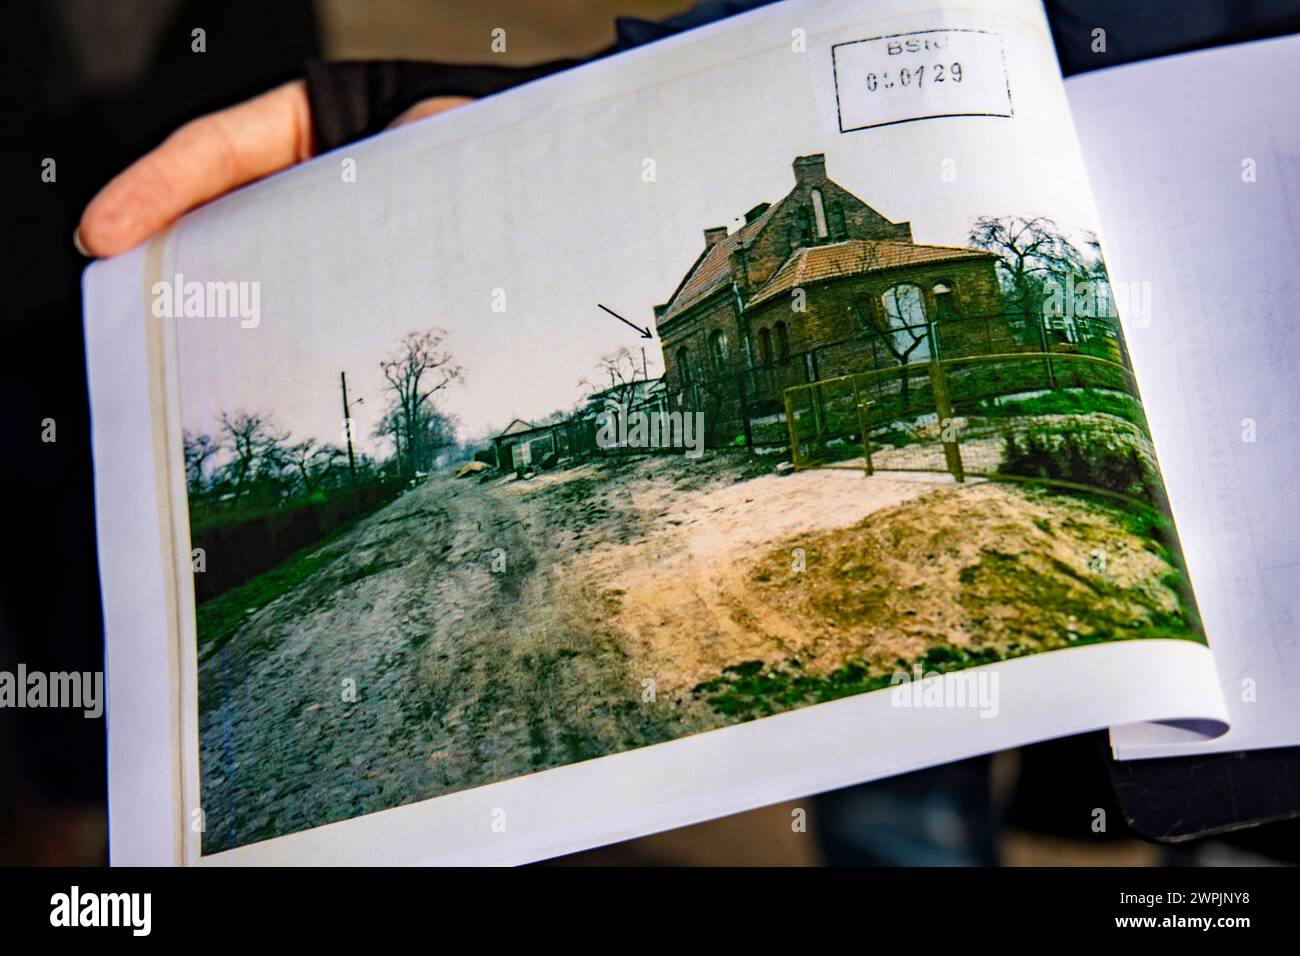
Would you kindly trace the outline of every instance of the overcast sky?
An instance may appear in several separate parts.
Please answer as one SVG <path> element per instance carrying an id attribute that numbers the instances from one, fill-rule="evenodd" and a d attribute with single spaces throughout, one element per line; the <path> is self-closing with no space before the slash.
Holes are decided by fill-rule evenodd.
<path id="1" fill-rule="evenodd" d="M 596 307 L 601 302 L 639 325 L 652 325 L 652 306 L 666 301 L 702 248 L 704 227 L 730 224 L 760 201 L 775 202 L 792 188 L 794 156 L 824 152 L 830 177 L 893 220 L 911 220 L 915 241 L 962 244 L 975 216 L 1042 213 L 1082 229 L 1095 226 L 1049 44 L 1023 21 L 950 12 L 945 22 L 1001 31 L 1016 118 L 944 118 L 840 134 L 836 128 L 829 44 L 871 35 L 863 24 L 834 24 L 846 15 L 834 5 L 767 14 L 730 33 L 709 32 L 667 50 L 557 78 L 322 158 L 203 210 L 180 225 L 165 271 L 196 279 L 260 281 L 260 327 L 246 330 L 230 319 L 178 319 L 183 423 L 192 430 L 212 430 L 222 409 L 266 411 L 296 435 L 341 442 L 340 371 L 347 371 L 362 448 L 380 450 L 369 438 L 386 402 L 379 362 L 408 330 L 441 327 L 466 379 L 439 399 L 471 435 L 574 405 L 603 353 L 649 344 L 652 374 L 662 368 L 658 348 Z M 808 53 L 790 50 L 791 23 L 809 24 Z M 934 15 L 890 20 L 899 30 L 936 27 Z M 342 158 L 357 160 L 357 182 L 341 182 Z M 645 158 L 655 161 L 655 182 L 641 181 Z M 955 160 L 956 182 L 941 179 L 947 158 Z M 496 289 L 504 290 L 506 311 L 492 310 Z M 649 85 L 675 69 L 681 78 Z M 820 33 L 815 12 L 828 19 Z"/>

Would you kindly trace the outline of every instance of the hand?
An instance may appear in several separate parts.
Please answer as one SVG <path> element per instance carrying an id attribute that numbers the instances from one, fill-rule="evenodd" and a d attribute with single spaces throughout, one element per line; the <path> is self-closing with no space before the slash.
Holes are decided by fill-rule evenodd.
<path id="1" fill-rule="evenodd" d="M 316 152 L 306 82 L 298 79 L 239 105 L 190 121 L 108 183 L 86 207 L 74 239 L 85 255 L 104 257 L 127 251 L 164 229 L 187 211 L 238 187 L 308 159 Z M 413 105 L 391 125 L 397 126 L 430 116 L 470 101 L 466 97 L 434 97 Z"/>

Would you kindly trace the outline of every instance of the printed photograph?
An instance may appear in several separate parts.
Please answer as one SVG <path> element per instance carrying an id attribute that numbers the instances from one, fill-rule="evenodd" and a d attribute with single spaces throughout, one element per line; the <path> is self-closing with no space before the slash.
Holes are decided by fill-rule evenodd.
<path id="1" fill-rule="evenodd" d="M 601 259 L 615 243 L 614 223 L 564 245 L 575 222 L 532 224 L 527 209 L 477 231 L 429 224 L 429 249 L 369 249 L 367 261 L 385 261 L 384 286 L 340 295 L 325 276 L 360 267 L 344 251 L 324 256 L 289 294 L 262 283 L 258 317 L 180 325 L 182 411 L 196 610 L 204 854 L 396 806 L 897 685 L 901 681 L 1096 642 L 1152 638 L 1202 639 L 1100 251 L 1091 233 L 1052 216 L 987 208 L 877 200 L 862 186 L 880 178 L 859 162 L 837 169 L 825 153 L 785 154 L 761 178 L 785 191 L 753 194 L 723 225 L 704 218 L 651 252 Z M 550 248 L 553 276 L 502 276 L 500 250 L 529 241 Z M 571 307 L 544 291 L 575 276 L 587 276 Z M 661 241 L 663 217 L 624 245 Z M 277 327 L 302 344 L 267 348 Z M 329 322 L 323 316 L 352 309 L 365 319 Z M 310 209 L 311 196 L 286 200 L 286 209 Z"/>

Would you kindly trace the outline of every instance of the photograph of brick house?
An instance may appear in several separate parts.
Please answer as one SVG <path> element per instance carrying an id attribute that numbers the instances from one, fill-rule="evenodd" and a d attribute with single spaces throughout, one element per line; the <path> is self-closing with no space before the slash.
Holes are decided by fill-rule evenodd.
<path id="1" fill-rule="evenodd" d="M 294 345 L 318 320 L 307 307 L 281 330 L 276 365 L 251 373 L 267 347 L 246 335 L 229 344 L 212 323 L 185 326 L 181 408 L 191 540 L 233 570 L 193 569 L 204 855 L 382 810 L 888 687 L 898 673 L 955 671 L 1093 642 L 1149 637 L 1202 640 L 1177 544 L 1163 537 L 1163 493 L 1135 382 L 1109 318 L 1073 308 L 1049 311 L 1049 291 L 1104 282 L 1104 263 L 1085 252 L 1087 234 L 1047 216 L 987 215 L 983 195 L 959 211 L 918 195 L 918 218 L 949 237 L 968 223 L 971 247 L 915 243 L 910 222 L 891 220 L 827 178 L 823 155 L 796 158 L 793 189 L 775 205 L 759 204 L 738 227 L 705 230 L 705 247 L 655 317 L 662 348 L 593 308 L 566 329 L 570 309 L 555 308 L 547 321 L 514 321 L 509 334 L 456 303 L 462 287 L 495 282 L 510 222 L 473 258 L 442 270 L 409 310 L 379 310 L 372 324 L 334 311 L 339 353 L 313 352 L 306 368 Z M 630 253 L 605 240 L 577 253 L 555 238 L 562 223 L 539 221 L 551 269 L 570 256 L 638 289 L 611 293 L 645 308 L 680 266 L 652 247 L 656 224 Z M 378 412 L 353 468 L 330 432 L 343 363 Z M 303 687 L 332 688 L 338 674 L 357 674 L 362 711 L 309 697 Z M 389 264 L 377 259 L 360 274 L 380 284 Z M 317 401 L 299 405 L 299 380 L 315 382 Z M 779 176 L 790 151 L 783 148 L 767 166 Z"/>
<path id="2" fill-rule="evenodd" d="M 777 44 L 771 56 L 728 60 L 727 74 L 695 73 L 676 99 L 657 87 L 625 102 L 576 96 L 550 121 L 505 123 L 370 165 L 363 194 L 320 177 L 266 196 L 264 232 L 210 224 L 175 246 L 175 273 L 219 278 L 251 269 L 268 293 L 268 318 L 253 335 L 234 322 L 177 322 L 175 383 L 183 459 L 187 513 L 170 515 L 194 545 L 176 547 L 176 579 L 193 587 L 193 729 L 203 856 L 426 800 L 493 785 L 849 697 L 891 692 L 896 675 L 957 671 L 1096 642 L 1203 638 L 1118 323 L 1076 293 L 1107 282 L 1086 193 L 1055 177 L 1062 143 L 1007 132 L 1011 124 L 955 120 L 963 183 L 953 189 L 928 171 L 934 124 L 830 139 L 804 100 L 806 62 Z M 763 99 L 767 123 L 700 97 L 737 82 Z M 302 246 L 284 246 L 284 222 L 312 225 Z M 383 214 L 358 215 L 361 194 Z"/>
<path id="3" fill-rule="evenodd" d="M 1013 328 L 1006 318 L 996 270 L 997 254 L 984 250 L 914 242 L 910 223 L 892 221 L 828 178 L 823 154 L 795 158 L 793 190 L 775 204 L 761 203 L 746 213 L 744 225 L 730 234 L 725 226 L 704 229 L 705 246 L 667 302 L 654 308 L 672 407 L 702 409 L 709 415 L 709 437 L 712 444 L 730 443 L 748 427 L 748 413 L 778 412 L 783 389 L 830 377 L 982 351 L 991 352 L 1013 345 Z"/>

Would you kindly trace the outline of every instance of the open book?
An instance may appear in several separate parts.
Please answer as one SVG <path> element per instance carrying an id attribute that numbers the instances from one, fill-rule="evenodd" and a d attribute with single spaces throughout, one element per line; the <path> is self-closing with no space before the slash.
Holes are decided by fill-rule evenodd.
<path id="1" fill-rule="evenodd" d="M 118 863 L 499 862 L 532 860 L 1027 742 L 1109 726 L 1120 759 L 1300 743 L 1298 521 L 1294 298 L 1300 195 L 1300 124 L 1259 90 L 1297 89 L 1295 39 L 1199 54 L 1062 81 L 1042 11 L 1033 0 L 787 2 L 580 68 L 323 156 L 200 209 L 146 246 L 87 270 L 85 296 L 107 649 L 112 858 Z"/>

